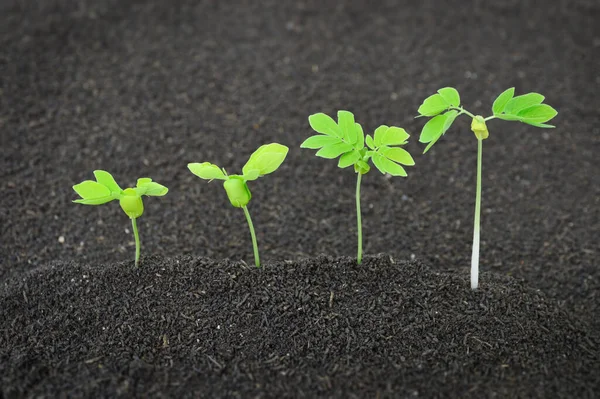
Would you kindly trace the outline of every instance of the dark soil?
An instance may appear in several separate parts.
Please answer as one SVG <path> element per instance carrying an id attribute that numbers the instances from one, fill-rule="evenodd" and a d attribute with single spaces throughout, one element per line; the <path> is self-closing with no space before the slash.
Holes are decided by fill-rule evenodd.
<path id="1" fill-rule="evenodd" d="M 3 396 L 180 396 L 184 393 L 243 397 L 330 396 L 585 397 L 600 391 L 600 267 L 599 100 L 600 5 L 590 0 L 556 1 L 418 1 L 238 1 L 8 0 L 0 3 L 0 362 Z M 415 261 L 391 265 L 383 258 L 372 259 L 360 269 L 347 259 L 318 257 L 355 255 L 354 174 L 297 147 L 311 133 L 306 116 L 320 111 L 332 114 L 340 108 L 351 110 L 369 133 L 381 123 L 405 127 L 412 135 L 408 148 L 417 160 L 406 179 L 385 177 L 373 171 L 362 180 L 363 221 L 366 252 Z M 520 93 L 539 90 L 559 112 L 553 131 L 502 121 L 490 122 L 483 158 L 481 291 L 474 293 L 467 288 L 475 183 L 476 144 L 466 120 L 458 121 L 426 156 L 417 140 L 424 120 L 412 118 L 422 100 L 441 86 L 457 87 L 468 110 L 486 115 L 495 96 L 511 85 Z M 243 268 L 237 260 L 253 261 L 243 212 L 230 206 L 219 183 L 206 184 L 187 171 L 186 162 L 212 161 L 234 172 L 257 146 L 274 140 L 292 148 L 279 171 L 252 184 L 251 209 L 266 269 Z M 124 187 L 147 175 L 171 188 L 166 198 L 148 198 L 139 224 L 145 261 L 138 271 L 132 269 L 133 245 L 129 222 L 116 203 L 93 208 L 72 204 L 72 185 L 92 176 L 93 169 L 108 169 Z"/>
<path id="2" fill-rule="evenodd" d="M 149 396 L 153 395 L 209 397 L 401 397 L 593 397 L 600 371 L 597 347 L 585 329 L 540 292 L 525 287 L 515 280 L 484 273 L 485 289 L 475 292 L 468 289 L 468 279 L 449 273 L 434 273 L 419 262 L 396 262 L 384 255 L 357 266 L 354 259 L 322 257 L 305 261 L 270 264 L 261 270 L 230 261 L 216 262 L 202 258 L 146 259 L 142 268 L 134 269 L 132 262 L 106 266 L 56 262 L 29 275 L 24 281 L 12 283 L 1 301 L 12 320 L 1 320 L 6 329 L 0 341 L 4 395 L 9 396 L 44 395 L 50 391 L 81 397 Z"/>

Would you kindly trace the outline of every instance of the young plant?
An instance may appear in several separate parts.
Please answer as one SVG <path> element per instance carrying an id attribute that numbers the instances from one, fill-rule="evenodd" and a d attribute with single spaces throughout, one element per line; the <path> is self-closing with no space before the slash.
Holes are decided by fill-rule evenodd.
<path id="1" fill-rule="evenodd" d="M 216 179 L 225 181 L 223 185 L 230 202 L 235 207 L 242 208 L 246 217 L 249 226 L 253 247 L 256 267 L 260 267 L 260 260 L 257 241 L 253 224 L 247 206 L 251 198 L 251 193 L 246 182 L 255 180 L 263 176 L 271 173 L 278 169 L 283 162 L 289 150 L 287 146 L 275 143 L 260 146 L 252 155 L 242 169 L 242 175 L 227 175 L 226 170 L 208 162 L 198 163 L 189 163 L 188 167 L 191 172 L 200 178 L 211 181 Z"/>
<path id="2" fill-rule="evenodd" d="M 460 104 L 460 96 L 457 90 L 447 86 L 425 99 L 418 110 L 420 116 L 432 117 L 423 127 L 419 141 L 423 143 L 428 143 L 424 151 L 425 154 L 450 127 L 456 118 L 464 113 L 472 119 L 471 128 L 478 142 L 477 173 L 477 183 L 475 209 L 471 266 L 471 289 L 478 289 L 479 261 L 480 232 L 481 186 L 482 160 L 482 142 L 489 137 L 489 133 L 486 122 L 496 118 L 509 121 L 517 121 L 541 128 L 554 128 L 546 123 L 557 115 L 557 111 L 549 105 L 543 103 L 545 97 L 537 93 L 530 93 L 514 97 L 515 88 L 510 88 L 506 90 L 497 97 L 492 106 L 492 115 L 486 117 L 475 115 L 463 108 Z"/>
<path id="3" fill-rule="evenodd" d="M 100 205 L 114 200 L 118 200 L 122 209 L 131 220 L 136 247 L 135 256 L 135 266 L 137 267 L 139 263 L 140 253 L 140 242 L 136 220 L 143 214 L 144 208 L 142 200 L 142 195 L 151 196 L 163 196 L 167 194 L 168 190 L 166 187 L 153 181 L 149 178 L 141 178 L 137 180 L 136 187 L 123 190 L 116 182 L 111 174 L 102 170 L 94 170 L 94 175 L 97 181 L 87 180 L 72 187 L 81 198 L 72 202 L 88 205 Z"/>
<path id="4" fill-rule="evenodd" d="M 354 116 L 350 111 L 339 110 L 337 123 L 330 117 L 322 112 L 309 116 L 309 125 L 320 134 L 309 137 L 301 144 L 301 148 L 318 149 L 316 155 L 323 158 L 332 159 L 339 157 L 338 167 L 343 168 L 354 166 L 354 170 L 357 174 L 356 195 L 357 230 L 358 240 L 357 261 L 359 265 L 362 261 L 362 231 L 360 197 L 360 187 L 362 176 L 370 171 L 369 159 L 382 174 L 388 173 L 393 176 L 408 176 L 402 165 L 411 166 L 415 164 L 411 155 L 403 149 L 396 146 L 406 145 L 409 135 L 403 128 L 381 125 L 375 131 L 373 136 L 367 135 L 366 140 L 361 125 L 355 122 Z"/>

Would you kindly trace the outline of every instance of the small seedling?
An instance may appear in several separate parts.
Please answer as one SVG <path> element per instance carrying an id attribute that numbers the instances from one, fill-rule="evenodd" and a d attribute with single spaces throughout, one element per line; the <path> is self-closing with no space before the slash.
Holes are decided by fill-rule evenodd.
<path id="1" fill-rule="evenodd" d="M 136 247 L 135 258 L 135 266 L 137 267 L 139 263 L 140 253 L 140 242 L 136 220 L 143 214 L 144 208 L 142 200 L 142 195 L 151 196 L 163 196 L 167 194 L 168 190 L 166 187 L 153 181 L 149 178 L 141 178 L 137 180 L 136 187 L 123 190 L 116 182 L 111 174 L 102 170 L 94 170 L 94 175 L 97 181 L 87 180 L 72 187 L 81 198 L 72 202 L 88 205 L 100 205 L 114 200 L 118 200 L 122 209 L 131 220 Z"/>
<path id="2" fill-rule="evenodd" d="M 425 154 L 450 127 L 458 116 L 465 114 L 472 118 L 471 128 L 478 142 L 477 173 L 477 184 L 475 208 L 473 243 L 471 265 L 471 289 L 478 289 L 479 261 L 480 230 L 481 188 L 482 158 L 482 142 L 489 137 L 489 133 L 486 122 L 493 119 L 500 119 L 510 121 L 517 121 L 541 128 L 554 128 L 546 123 L 557 115 L 557 111 L 549 105 L 543 103 L 545 97 L 537 93 L 530 93 L 514 97 L 514 88 L 507 89 L 497 97 L 492 106 L 492 115 L 485 118 L 479 115 L 475 115 L 463 108 L 460 104 L 460 96 L 457 90 L 450 87 L 440 89 L 437 93 L 426 98 L 418 110 L 420 116 L 433 117 L 423 127 L 419 141 L 423 143 L 428 143 L 424 151 Z"/>
<path id="3" fill-rule="evenodd" d="M 357 230 L 358 240 L 357 261 L 359 265 L 362 261 L 362 231 L 360 197 L 360 186 L 362 176 L 370 171 L 369 159 L 381 173 L 406 177 L 407 173 L 402 165 L 413 166 L 414 161 L 411 155 L 405 150 L 396 146 L 406 145 L 409 134 L 402 128 L 383 125 L 376 129 L 373 136 L 367 135 L 366 140 L 361 125 L 355 122 L 354 116 L 351 112 L 339 110 L 337 123 L 330 117 L 322 112 L 309 116 L 309 124 L 319 135 L 311 136 L 301 144 L 301 148 L 318 149 L 316 155 L 323 158 L 332 159 L 339 157 L 338 167 L 343 168 L 353 166 L 357 174 L 356 195 Z"/>
<path id="4" fill-rule="evenodd" d="M 191 172 L 200 178 L 211 181 L 216 179 L 225 181 L 223 185 L 230 202 L 235 207 L 242 208 L 246 217 L 249 226 L 253 247 L 256 267 L 260 267 L 260 260 L 257 241 L 253 224 L 247 206 L 251 198 L 251 193 L 246 182 L 255 180 L 263 176 L 271 173 L 278 169 L 283 162 L 289 150 L 287 146 L 275 143 L 260 146 L 252 155 L 242 169 L 242 175 L 228 175 L 224 169 L 208 162 L 198 163 L 189 163 L 188 167 Z"/>

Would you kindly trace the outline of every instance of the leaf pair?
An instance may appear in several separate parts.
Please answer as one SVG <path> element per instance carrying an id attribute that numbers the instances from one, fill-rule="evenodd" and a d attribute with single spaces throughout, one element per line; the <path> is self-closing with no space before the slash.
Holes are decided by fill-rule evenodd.
<path id="1" fill-rule="evenodd" d="M 557 112 L 554 108 L 547 104 L 542 104 L 545 98 L 543 95 L 534 92 L 514 97 L 515 88 L 509 88 L 499 95 L 493 103 L 492 110 L 495 117 L 509 121 L 519 121 L 534 126 L 542 128 L 552 128 L 555 126 L 544 123 L 557 116 Z"/>
<path id="2" fill-rule="evenodd" d="M 72 202 L 88 205 L 100 205 L 115 200 L 123 198 L 124 192 L 110 173 L 103 170 L 94 170 L 94 175 L 97 181 L 87 180 L 72 187 L 81 198 Z M 163 196 L 169 191 L 166 187 L 154 182 L 149 178 L 141 178 L 137 180 L 137 184 L 134 189 L 138 196 L 146 195 L 149 196 Z"/>
<path id="3" fill-rule="evenodd" d="M 252 154 L 247 162 L 242 169 L 243 174 L 240 176 L 246 181 L 251 181 L 263 176 L 271 173 L 278 169 L 283 162 L 288 152 L 287 147 L 277 143 L 271 143 L 260 147 Z M 229 177 L 224 170 L 209 162 L 201 163 L 189 163 L 188 168 L 192 173 L 201 178 L 207 180 L 228 180 Z"/>
<path id="4" fill-rule="evenodd" d="M 425 154 L 450 127 L 459 114 L 459 110 L 448 110 L 451 108 L 458 108 L 460 105 L 460 95 L 456 89 L 449 87 L 441 88 L 437 93 L 426 98 L 418 110 L 420 116 L 434 116 L 424 126 L 419 139 L 420 143 L 428 143 L 424 151 Z M 440 114 L 445 111 L 447 112 Z"/>
<path id="5" fill-rule="evenodd" d="M 368 161 L 371 157 L 374 164 L 383 174 L 388 173 L 394 176 L 407 176 L 406 172 L 400 164 L 409 165 L 414 165 L 414 161 L 408 152 L 400 148 L 394 148 L 390 146 L 405 145 L 409 136 L 404 129 L 397 127 L 390 127 L 383 125 L 376 129 L 373 138 L 369 135 L 365 136 L 361 125 L 355 122 L 354 116 L 350 111 L 339 110 L 337 123 L 330 117 L 323 113 L 312 114 L 309 118 L 309 124 L 317 132 L 322 134 L 309 137 L 301 144 L 301 148 L 318 149 L 316 155 L 323 158 L 332 159 L 339 157 L 338 167 L 345 168 L 354 165 L 356 173 L 366 174 L 370 169 Z"/>
<path id="6" fill-rule="evenodd" d="M 351 154 L 364 148 L 364 133 L 361 125 L 355 122 L 354 115 L 350 112 L 342 110 L 338 112 L 338 120 L 337 124 L 331 117 L 323 113 L 319 113 L 309 116 L 309 124 L 315 131 L 322 134 L 309 137 L 301 144 L 301 148 L 316 149 L 320 149 L 315 155 L 328 159 L 333 159 L 343 154 Z M 348 155 L 340 161 L 339 166 L 343 168 L 355 164 L 349 160 L 360 157 L 356 155 Z"/>

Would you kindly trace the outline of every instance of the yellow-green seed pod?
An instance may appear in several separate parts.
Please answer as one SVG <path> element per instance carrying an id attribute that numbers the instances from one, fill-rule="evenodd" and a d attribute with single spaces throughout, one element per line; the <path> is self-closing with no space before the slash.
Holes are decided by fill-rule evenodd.
<path id="1" fill-rule="evenodd" d="M 123 191 L 123 195 L 120 201 L 120 205 L 124 212 L 132 219 L 137 218 L 143 214 L 144 209 L 142 199 L 133 188 L 128 188 Z"/>
<path id="2" fill-rule="evenodd" d="M 247 205 L 251 198 L 251 193 L 242 177 L 238 176 L 229 176 L 229 179 L 224 182 L 224 187 L 226 191 L 228 197 L 232 205 L 239 208 L 243 207 Z"/>
<path id="3" fill-rule="evenodd" d="M 479 116 L 474 116 L 476 117 L 472 119 L 471 129 L 474 133 L 477 138 L 481 140 L 486 139 L 489 137 L 489 133 L 487 128 L 486 123 L 483 117 L 478 115 Z"/>

